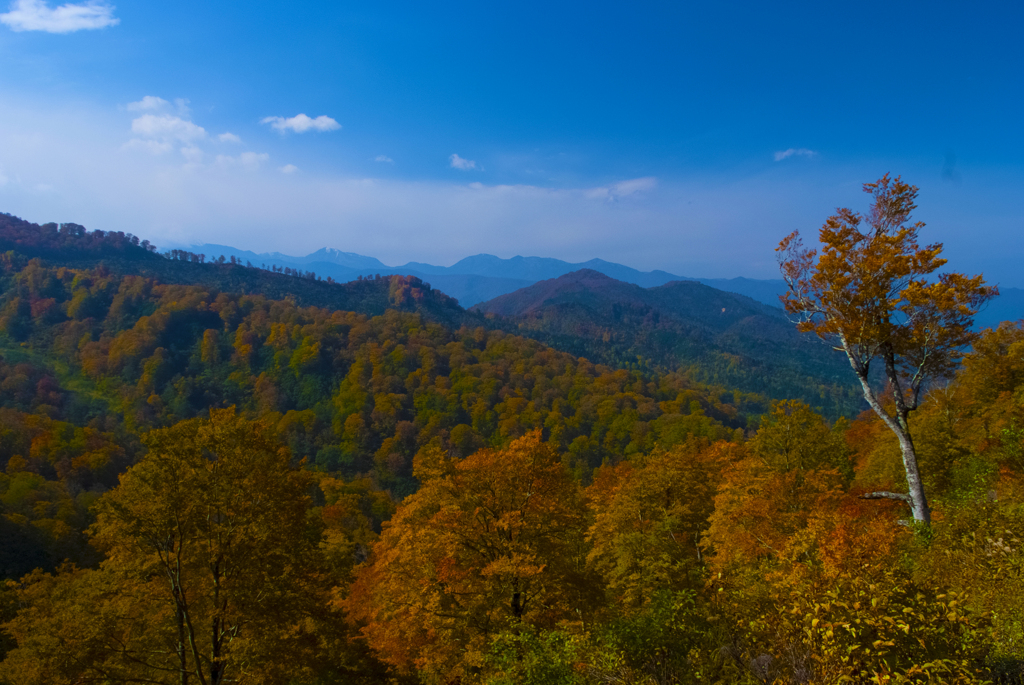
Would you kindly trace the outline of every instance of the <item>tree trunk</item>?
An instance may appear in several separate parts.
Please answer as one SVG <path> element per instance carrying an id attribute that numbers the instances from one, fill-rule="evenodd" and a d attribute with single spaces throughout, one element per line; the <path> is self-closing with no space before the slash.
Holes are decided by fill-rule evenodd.
<path id="1" fill-rule="evenodd" d="M 860 381 L 865 398 L 873 410 L 896 436 L 900 445 L 908 489 L 907 496 L 891 498 L 896 499 L 908 499 L 915 522 L 928 526 L 931 522 L 931 514 L 918 467 L 916 452 L 910 432 L 906 414 L 898 418 L 889 415 L 883 408 L 871 388 L 865 370 L 859 367 L 851 353 L 847 351 L 848 356 Z M 872 493 L 873 498 L 882 498 L 894 493 Z"/>
<path id="2" fill-rule="evenodd" d="M 176 600 L 176 615 L 178 634 L 178 642 L 176 648 L 177 655 L 179 660 L 179 685 L 187 685 L 189 678 L 187 659 L 185 621 L 183 607 Z"/>
<path id="3" fill-rule="evenodd" d="M 900 445 L 906 475 L 908 490 L 912 512 L 915 521 L 927 525 L 931 524 L 931 513 L 926 497 L 918 466 L 916 452 L 909 430 L 899 425 L 900 430 L 896 432 Z"/>
<path id="4" fill-rule="evenodd" d="M 521 594 L 518 590 L 513 592 L 511 603 L 511 610 L 516 620 L 521 620 L 524 610 L 524 605 L 521 599 Z"/>
<path id="5" fill-rule="evenodd" d="M 220 581 L 221 577 L 220 568 L 220 558 L 211 567 L 214 588 L 213 601 L 215 614 L 212 619 L 211 640 L 210 685 L 221 685 L 223 678 L 224 665 L 222 661 L 223 626 L 221 612 L 223 608 L 220 596 Z"/>
<path id="6" fill-rule="evenodd" d="M 221 685 L 223 678 L 223 669 L 224 665 L 221 660 L 221 645 L 220 622 L 219 617 L 214 616 L 212 623 L 212 642 L 210 672 L 210 685 Z"/>

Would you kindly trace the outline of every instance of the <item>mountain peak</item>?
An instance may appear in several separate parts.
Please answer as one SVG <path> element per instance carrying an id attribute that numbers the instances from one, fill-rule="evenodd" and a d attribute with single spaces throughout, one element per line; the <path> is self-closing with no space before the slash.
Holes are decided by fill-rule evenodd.
<path id="1" fill-rule="evenodd" d="M 361 255 L 356 253 L 346 252 L 333 248 L 324 247 L 299 259 L 306 263 L 323 262 L 335 264 L 356 269 L 390 269 L 376 258 Z"/>
<path id="2" fill-rule="evenodd" d="M 495 313 L 505 316 L 518 315 L 541 310 L 559 302 L 590 302 L 596 300 L 612 300 L 626 302 L 638 302 L 642 296 L 643 289 L 639 286 L 617 280 L 593 269 L 580 269 L 557 277 L 540 281 L 514 292 L 503 295 L 474 307 L 482 311 Z"/>
<path id="3" fill-rule="evenodd" d="M 549 279 L 557 282 L 572 283 L 592 283 L 596 284 L 613 282 L 616 283 L 624 283 L 592 268 L 583 268 L 562 275 L 555 279 Z"/>

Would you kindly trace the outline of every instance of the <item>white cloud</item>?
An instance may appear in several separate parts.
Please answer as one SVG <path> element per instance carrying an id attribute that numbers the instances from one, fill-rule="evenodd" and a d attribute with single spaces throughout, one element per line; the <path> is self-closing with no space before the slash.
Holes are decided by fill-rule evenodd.
<path id="1" fill-rule="evenodd" d="M 128 112 L 165 112 L 173 109 L 176 113 L 178 117 L 186 119 L 190 118 L 189 100 L 184 98 L 175 98 L 173 104 L 162 98 L 157 96 L 147 95 L 138 101 L 129 103 L 125 106 Z"/>
<path id="2" fill-rule="evenodd" d="M 298 167 L 292 164 L 288 164 L 284 166 L 279 168 L 279 172 L 286 174 L 292 174 L 298 171 Z"/>
<path id="3" fill-rule="evenodd" d="M 5 175 L 2 169 L 0 169 L 0 187 L 4 186 L 9 182 L 9 178 Z"/>
<path id="4" fill-rule="evenodd" d="M 290 130 L 300 134 L 311 130 L 322 132 L 340 129 L 341 125 L 333 118 L 323 115 L 312 118 L 303 113 L 301 113 L 293 117 L 287 118 L 276 116 L 263 118 L 260 123 L 269 124 L 275 129 L 283 133 Z"/>
<path id="5" fill-rule="evenodd" d="M 776 162 L 781 161 L 794 156 L 801 156 L 809 158 L 816 157 L 818 153 L 812 150 L 803 148 L 790 148 L 783 151 L 778 151 L 774 153 L 774 159 Z"/>
<path id="6" fill-rule="evenodd" d="M 449 158 L 451 168 L 462 170 L 471 170 L 478 169 L 477 165 L 475 161 L 466 159 L 461 157 L 457 154 L 452 154 Z"/>
<path id="7" fill-rule="evenodd" d="M 204 138 L 206 134 L 205 129 L 189 121 L 176 116 L 145 114 L 132 121 L 131 129 L 134 134 L 152 138 L 168 140 L 172 139 L 184 142 L 190 142 Z"/>
<path id="8" fill-rule="evenodd" d="M 269 160 L 269 154 L 265 153 L 244 152 L 236 157 L 221 155 L 216 156 L 217 163 L 223 166 L 240 166 L 249 170 L 256 170 L 265 162 Z"/>
<path id="9" fill-rule="evenodd" d="M 193 172 L 202 169 L 210 170 L 215 167 L 257 170 L 269 159 L 269 154 L 246 151 L 235 156 L 217 155 L 211 159 L 211 154 L 201 146 L 211 139 L 219 143 L 242 144 L 241 138 L 229 131 L 211 137 L 206 129 L 192 121 L 189 116 L 188 99 L 174 99 L 173 108 L 178 114 L 163 112 L 172 106 L 167 100 L 154 96 L 147 96 L 137 102 L 129 103 L 127 110 L 146 113 L 132 120 L 130 129 L 135 136 L 120 147 L 127 150 L 139 150 L 155 155 L 164 155 L 177 148 L 185 161 L 182 168 Z"/>
<path id="10" fill-rule="evenodd" d="M 614 202 L 621 199 L 640 194 L 653 189 L 657 184 L 657 180 L 653 177 L 641 177 L 643 178 L 631 179 L 587 190 L 585 194 L 588 198 L 599 199 L 603 199 Z"/>
<path id="11" fill-rule="evenodd" d="M 9 183 L 0 189 L 0 210 L 37 222 L 73 221 L 94 229 L 129 231 L 159 244 L 219 243 L 256 250 L 305 254 L 326 245 L 373 256 L 391 265 L 413 261 L 448 265 L 469 254 L 550 256 L 578 263 L 596 257 L 646 270 L 658 268 L 684 276 L 779 278 L 774 250 L 780 238 L 798 227 L 811 234 L 838 205 L 862 208 L 868 203 L 857 181 L 876 179 L 878 167 L 899 167 L 906 177 L 922 184 L 920 219 L 928 222 L 929 241 L 945 243 L 952 267 L 1014 287 L 1024 287 L 1019 265 L 1024 256 L 1024 241 L 1005 241 L 994 258 L 990 245 L 1019 229 L 1022 213 L 1013 190 L 1024 184 L 1024 170 L 994 171 L 979 179 L 980 194 L 968 196 L 965 185 L 951 190 L 931 166 L 888 157 L 852 164 L 794 164 L 791 173 L 779 175 L 777 166 L 750 174 L 750 169 L 706 170 L 643 182 L 626 176 L 571 185 L 470 185 L 477 172 L 449 180 L 358 178 L 305 165 L 292 177 L 278 171 L 285 162 L 271 155 L 256 172 L 245 169 L 239 155 L 246 147 L 229 148 L 233 161 L 217 164 L 216 132 L 194 144 L 207 152 L 202 168 L 188 168 L 179 150 L 188 144 L 130 135 L 126 110 L 80 102 L 70 104 L 0 90 L 0 163 Z M 130 137 L 149 145 L 171 142 L 171 150 L 163 156 L 118 151 Z M 281 231 L 281 226 L 298 226 L 302 231 Z M 596 197 L 626 197 L 609 203 Z"/>
<path id="12" fill-rule="evenodd" d="M 147 95 L 139 101 L 129 103 L 126 108 L 129 112 L 148 111 L 159 111 L 164 109 L 169 106 L 169 102 L 159 97 Z"/>
<path id="13" fill-rule="evenodd" d="M 265 153 L 243 152 L 239 157 L 239 163 L 243 166 L 253 169 L 258 168 L 261 164 L 269 159 L 269 154 Z"/>
<path id="14" fill-rule="evenodd" d="M 68 3 L 52 9 L 42 0 L 15 0 L 6 14 L 0 14 L 0 23 L 6 24 L 14 31 L 41 31 L 60 34 L 74 32 L 80 30 L 97 29 L 116 25 L 121 21 L 113 16 L 114 6 L 101 2 L 92 1 L 79 4 Z"/>
<path id="15" fill-rule="evenodd" d="M 384 163 L 394 163 L 393 159 L 385 155 L 379 155 L 374 158 L 374 161 Z"/>

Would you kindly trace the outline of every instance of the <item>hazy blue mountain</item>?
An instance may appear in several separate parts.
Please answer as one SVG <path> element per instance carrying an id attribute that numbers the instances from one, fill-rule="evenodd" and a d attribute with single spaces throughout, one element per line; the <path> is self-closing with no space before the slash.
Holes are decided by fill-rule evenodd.
<path id="1" fill-rule="evenodd" d="M 573 263 L 551 258 L 517 256 L 506 260 L 486 253 L 464 258 L 450 267 L 441 267 L 412 261 L 400 268 L 427 274 L 466 273 L 482 276 L 514 279 L 531 283 L 560 277 L 566 274 L 586 269 L 598 272 L 616 280 L 648 288 L 660 286 L 675 281 L 696 281 L 719 290 L 741 294 L 763 303 L 778 307 L 778 296 L 787 290 L 785 284 L 781 279 L 759 280 L 740 277 L 731 279 L 707 279 L 682 276 L 659 270 L 644 272 L 633 268 L 599 259 L 578 263 Z"/>
<path id="2" fill-rule="evenodd" d="M 468 308 L 476 304 L 531 285 L 530 281 L 518 279 L 489 277 L 471 274 L 447 274 L 429 273 L 400 269 L 399 272 L 404 275 L 413 275 L 428 283 L 433 287 L 457 299 L 462 306 Z"/>
<path id="3" fill-rule="evenodd" d="M 550 258 L 517 256 L 509 259 L 504 259 L 488 254 L 479 254 L 461 260 L 448 269 L 454 273 L 470 273 L 485 276 L 523 279 L 533 282 L 557 277 L 581 268 L 561 260 Z"/>
<path id="4" fill-rule="evenodd" d="M 207 260 L 214 259 L 222 255 L 226 257 L 234 256 L 239 259 L 251 262 L 255 265 L 268 264 L 289 266 L 306 265 L 317 263 L 335 265 L 350 269 L 357 273 L 375 273 L 391 269 L 375 258 L 325 247 L 305 256 L 286 255 L 278 252 L 266 253 L 258 253 L 229 246 L 214 244 L 203 244 L 190 247 L 190 251 L 206 255 Z"/>
<path id="5" fill-rule="evenodd" d="M 296 258 L 310 263 L 317 262 L 326 262 L 362 271 L 372 270 L 376 271 L 392 269 L 375 258 L 325 247 L 302 258 Z"/>
<path id="6" fill-rule="evenodd" d="M 742 277 L 727 279 L 691 278 L 658 270 L 646 272 L 596 258 L 582 263 L 572 263 L 552 258 L 518 256 L 507 259 L 487 254 L 473 255 L 447 267 L 412 261 L 400 266 L 387 266 L 375 258 L 325 247 L 306 256 L 291 256 L 278 253 L 259 253 L 211 243 L 190 248 L 212 260 L 221 255 L 247 261 L 257 266 L 265 264 L 309 271 L 344 282 L 367 276 L 396 274 L 417 276 L 456 300 L 467 308 L 539 282 L 585 269 L 592 270 L 619 281 L 647 288 L 657 287 L 676 281 L 695 281 L 722 291 L 739 294 L 774 307 L 779 307 L 779 296 L 788 289 L 782 279 L 753 279 Z M 979 313 L 976 321 L 978 328 L 996 326 L 1000 321 L 1024 319 L 1024 289 L 1003 288 L 1000 296 Z"/>
<path id="7" fill-rule="evenodd" d="M 263 263 L 278 263 L 274 260 L 292 260 L 298 259 L 277 253 L 258 253 L 229 246 L 214 244 L 192 245 L 188 250 L 192 252 L 205 255 L 207 261 L 213 261 L 222 255 L 228 258 L 233 256 L 244 261 L 249 261 L 256 265 Z M 289 261 L 287 265 L 291 266 L 293 262 Z"/>
<path id="8" fill-rule="evenodd" d="M 739 277 L 730 279 L 695 279 L 701 283 L 720 290 L 744 295 L 762 303 L 775 307 L 781 307 L 779 297 L 789 289 L 782 279 L 761 280 Z"/>
<path id="9" fill-rule="evenodd" d="M 476 274 L 455 272 L 449 267 L 437 267 L 429 264 L 413 263 L 397 267 L 387 266 L 375 258 L 328 248 L 324 248 L 305 256 L 292 256 L 279 253 L 259 253 L 217 244 L 205 244 L 190 247 L 190 251 L 205 255 L 208 261 L 223 255 L 227 258 L 233 257 L 257 266 L 268 265 L 311 271 L 324 278 L 330 277 L 337 281 L 346 282 L 363 277 L 398 274 L 415 276 L 429 283 L 433 287 L 458 300 L 461 305 L 467 308 L 475 304 L 530 285 L 533 281 L 522 279 L 484 276 Z"/>
<path id="10" fill-rule="evenodd" d="M 534 282 L 546 280 L 584 269 L 590 269 L 621 281 L 647 287 L 651 287 L 677 280 L 692 280 L 662 271 L 644 272 L 618 264 L 596 259 L 581 263 L 572 263 L 552 258 L 530 257 L 517 256 L 509 259 L 503 259 L 489 254 L 480 254 L 463 259 L 445 270 L 450 273 L 470 273 L 483 276 L 519 279 Z M 417 264 L 418 269 L 425 266 Z M 436 270 L 442 267 L 431 267 Z"/>
<path id="11" fill-rule="evenodd" d="M 436 274 L 459 273 L 474 275 L 481 275 L 468 271 L 451 271 L 452 267 L 446 267 L 417 262 L 409 262 L 399 267 L 394 267 L 400 269 L 407 269 L 421 273 L 430 274 Z"/>

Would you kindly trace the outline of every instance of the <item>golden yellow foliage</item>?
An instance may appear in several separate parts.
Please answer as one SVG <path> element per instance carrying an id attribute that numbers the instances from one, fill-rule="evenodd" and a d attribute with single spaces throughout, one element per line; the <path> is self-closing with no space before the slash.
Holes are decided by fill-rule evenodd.
<path id="1" fill-rule="evenodd" d="M 580 617 L 579 585 L 582 579 L 584 510 L 581 492 L 562 463 L 535 430 L 500 450 L 482 450 L 459 462 L 435 452 L 417 462 L 417 476 L 425 480 L 419 491 L 405 499 L 385 528 L 366 565 L 358 570 L 349 599 L 344 603 L 352 619 L 360 623 L 363 635 L 381 658 L 403 670 L 416 669 L 427 679 L 443 680 L 464 676 L 481 663 L 490 637 L 512 623 L 548 626 Z"/>

